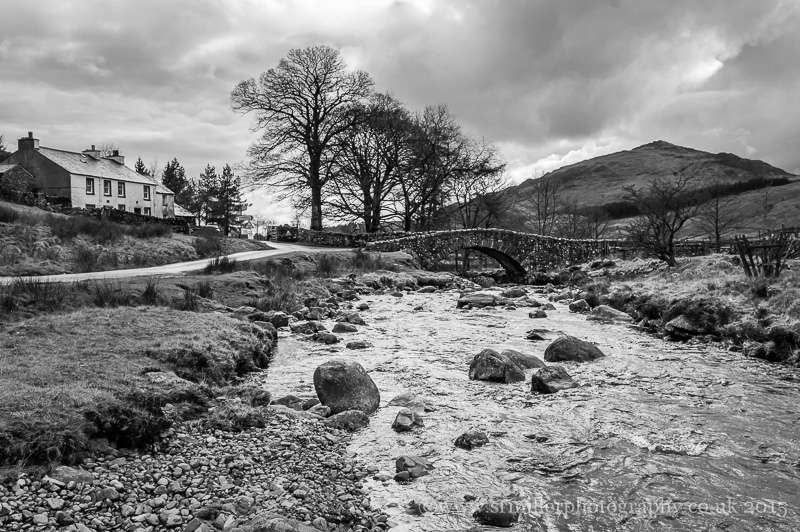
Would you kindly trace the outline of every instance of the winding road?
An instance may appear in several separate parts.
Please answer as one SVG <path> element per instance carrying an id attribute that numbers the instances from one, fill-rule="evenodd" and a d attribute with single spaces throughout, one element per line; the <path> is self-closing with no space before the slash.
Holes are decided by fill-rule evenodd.
<path id="1" fill-rule="evenodd" d="M 114 279 L 147 276 L 173 275 L 201 270 L 213 259 L 206 259 L 142 268 L 81 273 L 38 276 L 31 276 L 27 278 L 49 282 L 69 282 L 89 280 Z M 268 244 L 275 249 L 240 252 L 224 256 L 242 262 L 279 256 L 285 254 L 295 252 L 313 253 L 350 251 L 349 248 L 310 247 L 296 244 L 273 242 Z M 19 277 L 0 277 L 0 285 L 7 284 Z"/>

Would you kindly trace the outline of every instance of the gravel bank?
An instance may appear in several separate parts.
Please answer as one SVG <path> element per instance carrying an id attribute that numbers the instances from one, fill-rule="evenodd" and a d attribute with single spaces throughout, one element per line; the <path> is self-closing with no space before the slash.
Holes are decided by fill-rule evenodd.
<path id="1" fill-rule="evenodd" d="M 273 415 L 267 427 L 235 433 L 207 429 L 184 423 L 173 427 L 148 455 L 114 451 L 83 464 L 79 469 L 59 468 L 42 479 L 34 480 L 22 475 L 14 484 L 0 486 L 0 529 L 9 531 L 30 530 L 104 531 L 215 530 L 244 532 L 259 531 L 357 530 L 385 528 L 386 515 L 370 510 L 370 501 L 359 481 L 377 470 L 358 465 L 346 455 L 349 434 L 328 428 L 316 421 Z"/>

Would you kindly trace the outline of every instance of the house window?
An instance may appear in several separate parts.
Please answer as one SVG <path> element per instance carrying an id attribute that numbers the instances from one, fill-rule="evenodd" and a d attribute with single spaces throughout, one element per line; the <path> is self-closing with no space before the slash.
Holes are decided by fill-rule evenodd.
<path id="1" fill-rule="evenodd" d="M 126 205 L 124 204 L 119 204 L 118 207 L 119 210 L 124 211 L 126 210 Z"/>
<path id="2" fill-rule="evenodd" d="M 150 199 L 150 186 L 146 186 L 145 184 L 144 189 L 144 194 L 143 199 L 149 201 Z"/>
<path id="3" fill-rule="evenodd" d="M 141 208 L 138 207 L 134 207 L 134 214 L 141 214 Z"/>
<path id="4" fill-rule="evenodd" d="M 111 196 L 112 194 L 112 184 L 110 180 L 104 180 L 103 182 L 104 192 L 104 196 Z"/>
<path id="5" fill-rule="evenodd" d="M 87 209 L 94 209 L 96 208 L 96 204 L 86 204 L 85 207 Z"/>
<path id="6" fill-rule="evenodd" d="M 94 190 L 94 179 L 92 178 L 86 178 L 86 194 L 92 195 L 95 193 Z"/>
<path id="7" fill-rule="evenodd" d="M 118 197 L 125 197 L 125 183 L 123 182 L 118 182 Z"/>
<path id="8" fill-rule="evenodd" d="M 143 214 L 149 216 L 151 215 L 151 208 L 149 207 L 144 207 L 143 210 Z"/>

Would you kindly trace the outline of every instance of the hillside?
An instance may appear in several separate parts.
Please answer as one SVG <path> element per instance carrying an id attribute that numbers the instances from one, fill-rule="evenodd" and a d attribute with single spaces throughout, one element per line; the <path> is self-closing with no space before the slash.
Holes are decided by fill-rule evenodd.
<path id="1" fill-rule="evenodd" d="M 762 161 L 747 159 L 728 153 L 716 154 L 674 145 L 664 141 L 656 141 L 633 149 L 594 158 L 554 170 L 542 177 L 556 179 L 561 189 L 560 196 L 562 202 L 575 203 L 580 207 L 594 207 L 624 200 L 626 186 L 644 187 L 655 177 L 668 175 L 688 167 L 696 171 L 697 184 L 701 187 L 719 181 L 730 184 L 767 179 L 788 179 L 790 183 L 771 188 L 769 201 L 773 206 L 770 213 L 774 225 L 800 225 L 800 182 L 795 175 Z M 764 193 L 761 189 L 739 193 L 734 201 L 745 219 L 740 224 L 742 230 L 749 232 L 760 225 L 753 220 L 761 217 Z M 531 195 L 536 179 L 529 179 L 508 190 L 512 197 L 521 200 Z M 626 220 L 615 220 L 614 227 L 624 224 Z"/>
<path id="2" fill-rule="evenodd" d="M 666 175 L 691 165 L 701 168 L 697 179 L 707 183 L 717 178 L 731 182 L 768 177 L 792 178 L 792 174 L 761 161 L 745 159 L 729 153 L 715 154 L 674 145 L 664 141 L 656 141 L 633 149 L 598 157 L 563 167 L 545 175 L 557 178 L 563 188 L 564 196 L 570 200 L 586 206 L 598 205 L 623 199 L 624 195 L 623 187 L 631 185 L 639 186 L 644 185 L 653 177 Z M 533 183 L 534 179 L 529 179 L 514 188 L 522 195 Z"/>

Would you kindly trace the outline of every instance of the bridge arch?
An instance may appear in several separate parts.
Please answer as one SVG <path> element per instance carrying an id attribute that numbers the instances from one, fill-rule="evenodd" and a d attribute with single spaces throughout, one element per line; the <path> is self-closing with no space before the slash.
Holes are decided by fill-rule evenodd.
<path id="1" fill-rule="evenodd" d="M 619 246 L 620 242 L 605 240 L 575 240 L 556 238 L 501 229 L 467 229 L 417 233 L 410 233 L 385 240 L 374 240 L 366 244 L 365 249 L 373 251 L 390 251 L 409 250 L 417 256 L 424 267 L 429 267 L 438 262 L 447 261 L 458 251 L 466 249 L 474 250 L 486 255 L 498 262 L 508 273 L 510 278 L 521 281 L 540 268 L 563 267 L 567 265 L 608 256 L 609 252 Z"/>

